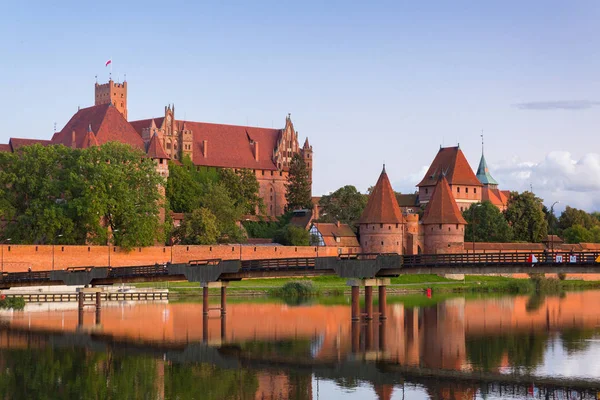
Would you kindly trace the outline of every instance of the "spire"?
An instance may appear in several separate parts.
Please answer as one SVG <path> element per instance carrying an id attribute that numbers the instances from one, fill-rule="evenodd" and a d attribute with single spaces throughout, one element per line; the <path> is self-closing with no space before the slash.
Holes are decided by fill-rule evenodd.
<path id="1" fill-rule="evenodd" d="M 384 164 L 382 172 L 372 192 L 369 197 L 367 204 L 359 220 L 360 224 L 385 223 L 403 223 L 403 217 L 386 172 Z"/>
<path id="2" fill-rule="evenodd" d="M 422 222 L 424 224 L 465 224 L 467 223 L 460 212 L 452 194 L 449 184 L 445 176 L 443 176 L 438 181 L 434 189 L 434 191 L 426 207 Z"/>
<path id="3" fill-rule="evenodd" d="M 147 150 L 147 156 L 153 159 L 171 159 L 166 153 L 160 141 L 156 132 L 155 132 L 152 137 L 148 145 Z"/>
<path id="4" fill-rule="evenodd" d="M 484 156 L 484 143 L 483 130 L 481 134 L 482 146 L 482 153 L 479 165 L 477 171 L 476 175 L 478 179 L 482 184 L 487 185 L 498 185 L 498 183 L 491 175 L 488 168 L 487 163 Z"/>

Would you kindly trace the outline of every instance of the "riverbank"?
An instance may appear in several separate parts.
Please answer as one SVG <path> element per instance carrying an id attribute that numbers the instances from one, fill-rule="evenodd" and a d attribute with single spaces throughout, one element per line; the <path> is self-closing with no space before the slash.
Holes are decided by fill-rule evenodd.
<path id="1" fill-rule="evenodd" d="M 461 281 L 454 280 L 435 275 L 405 275 L 395 278 L 391 278 L 391 283 L 388 287 L 388 294 L 413 294 L 422 293 L 428 289 L 437 294 L 448 293 L 529 293 L 535 291 L 535 283 L 529 279 L 520 279 L 497 276 L 467 276 Z M 328 276 L 326 277 L 258 279 L 230 282 L 227 290 L 229 296 L 262 296 L 271 294 L 274 290 L 292 281 L 309 281 L 321 295 L 337 296 L 350 294 L 350 289 L 345 278 Z M 199 284 L 186 282 L 137 283 L 135 286 L 140 288 L 145 287 L 168 289 L 171 295 L 183 297 L 200 295 Z M 565 290 L 579 290 L 600 288 L 600 281 L 566 280 L 560 282 L 560 289 Z M 217 293 L 217 289 L 210 292 Z"/>

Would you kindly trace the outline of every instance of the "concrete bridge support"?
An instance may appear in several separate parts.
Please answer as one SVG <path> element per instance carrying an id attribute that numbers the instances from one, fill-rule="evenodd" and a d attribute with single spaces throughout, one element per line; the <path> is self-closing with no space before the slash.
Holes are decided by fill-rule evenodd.
<path id="1" fill-rule="evenodd" d="M 96 325 L 101 325 L 101 308 L 102 310 L 101 302 L 102 304 L 101 294 L 104 290 L 101 288 L 93 287 L 89 288 L 87 287 L 77 289 L 78 307 L 78 326 L 82 326 L 84 319 L 84 308 L 87 306 L 93 306 L 95 309 L 95 313 Z M 85 303 L 86 294 L 92 294 L 92 299 L 95 301 L 91 303 Z"/>
<path id="2" fill-rule="evenodd" d="M 201 283 L 203 300 L 203 315 L 207 316 L 210 310 L 218 310 L 223 317 L 226 313 L 226 289 L 228 282 L 216 281 L 218 282 L 205 282 Z M 212 308 L 209 307 L 209 289 L 214 289 L 212 288 L 220 289 L 220 297 L 221 295 L 220 307 L 216 307 Z"/>
<path id="3" fill-rule="evenodd" d="M 372 279 L 352 279 L 347 282 L 347 286 L 351 286 L 351 315 L 352 321 L 360 321 L 360 309 L 359 305 L 360 299 L 360 286 L 365 286 L 365 320 L 373 320 L 373 287 L 378 287 L 379 295 L 379 319 L 384 321 L 387 317 L 386 312 L 387 303 L 386 286 L 390 284 L 390 278 L 374 278 Z"/>

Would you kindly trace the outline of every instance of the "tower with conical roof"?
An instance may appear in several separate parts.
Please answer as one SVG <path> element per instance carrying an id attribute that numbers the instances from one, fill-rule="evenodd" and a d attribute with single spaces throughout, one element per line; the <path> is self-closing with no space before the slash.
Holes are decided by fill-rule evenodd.
<path id="1" fill-rule="evenodd" d="M 482 153 L 479 165 L 477 170 L 476 177 L 480 181 L 482 185 L 487 186 L 492 189 L 497 189 L 498 183 L 490 174 L 484 154 L 484 149 L 483 134 L 482 136 Z"/>
<path id="2" fill-rule="evenodd" d="M 402 254 L 404 236 L 404 219 L 389 180 L 384 165 L 383 169 L 377 182 L 369 197 L 367 204 L 359 220 L 359 230 L 361 247 L 363 252 L 368 253 L 395 253 Z"/>
<path id="3" fill-rule="evenodd" d="M 424 250 L 426 254 L 440 254 L 464 252 L 464 229 L 467 222 L 463 217 L 455 201 L 448 182 L 444 175 L 438 181 L 435 187 L 425 210 L 422 222 L 424 237 Z"/>

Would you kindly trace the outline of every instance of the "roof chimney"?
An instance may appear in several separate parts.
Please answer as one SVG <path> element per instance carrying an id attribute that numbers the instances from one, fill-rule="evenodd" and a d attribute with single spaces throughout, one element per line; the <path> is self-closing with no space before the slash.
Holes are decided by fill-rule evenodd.
<path id="1" fill-rule="evenodd" d="M 255 161 L 259 162 L 259 143 L 255 141 L 254 144 L 254 151 Z"/>
<path id="2" fill-rule="evenodd" d="M 208 142 L 207 140 L 203 140 L 203 154 L 204 158 L 207 158 L 208 151 L 207 146 L 208 146 Z"/>
<path id="3" fill-rule="evenodd" d="M 75 148 L 76 146 L 76 133 L 73 129 L 71 139 L 71 147 Z"/>

